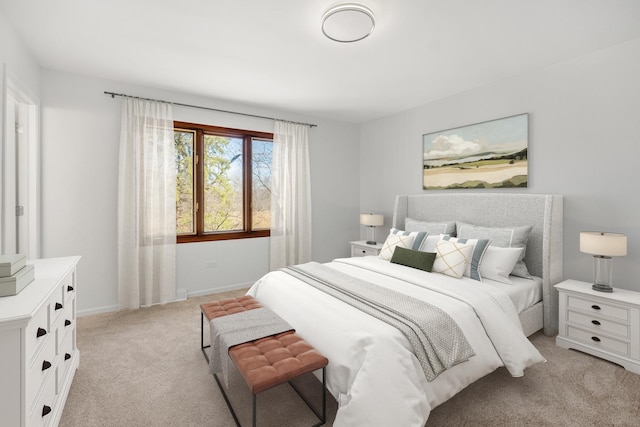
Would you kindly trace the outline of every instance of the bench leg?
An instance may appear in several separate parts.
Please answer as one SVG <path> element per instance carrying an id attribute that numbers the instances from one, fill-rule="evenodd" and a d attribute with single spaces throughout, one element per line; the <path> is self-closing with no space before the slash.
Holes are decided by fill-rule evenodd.
<path id="1" fill-rule="evenodd" d="M 290 386 L 292 387 L 309 408 L 316 416 L 319 420 L 319 423 L 313 425 L 312 427 L 318 427 L 324 425 L 326 422 L 326 367 L 322 367 L 322 405 L 321 412 L 316 410 L 311 404 L 301 391 L 293 382 L 289 381 Z"/>
<path id="2" fill-rule="evenodd" d="M 213 375 L 220 390 L 226 403 L 231 414 L 237 427 L 241 427 L 241 425 L 234 410 L 221 382 L 220 381 L 217 374 L 213 374 Z M 255 398 L 255 394 L 253 397 L 253 411 L 254 427 L 255 425 L 255 409 L 256 405 Z"/>
<path id="3" fill-rule="evenodd" d="M 309 401 L 294 384 L 290 380 L 289 384 L 316 416 L 320 421 L 311 427 L 318 427 L 324 425 L 326 422 L 326 366 L 322 370 L 322 406 L 321 411 L 317 411 L 310 403 Z M 230 400 L 217 374 L 213 374 L 213 375 L 220 390 L 231 414 L 237 427 L 242 427 L 233 408 Z M 252 426 L 256 427 L 257 423 L 257 394 L 253 394 L 252 399 Z"/>
<path id="4" fill-rule="evenodd" d="M 206 349 L 210 347 L 210 345 L 205 346 L 204 343 L 204 314 L 201 310 L 201 349 L 206 360 L 208 364 L 209 362 L 209 357 L 207 353 Z"/>

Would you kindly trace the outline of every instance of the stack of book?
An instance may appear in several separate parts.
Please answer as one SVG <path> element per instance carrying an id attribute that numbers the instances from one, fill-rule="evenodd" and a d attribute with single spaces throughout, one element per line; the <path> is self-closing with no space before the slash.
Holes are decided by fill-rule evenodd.
<path id="1" fill-rule="evenodd" d="M 26 265 L 26 256 L 22 254 L 16 254 L 14 255 L 0 255 L 0 297 L 7 296 L 16 295 L 30 283 L 34 280 L 34 265 Z"/>

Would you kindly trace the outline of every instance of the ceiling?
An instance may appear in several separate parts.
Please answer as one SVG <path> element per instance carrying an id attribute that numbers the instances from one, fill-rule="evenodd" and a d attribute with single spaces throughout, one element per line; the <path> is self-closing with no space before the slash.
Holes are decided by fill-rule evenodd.
<path id="1" fill-rule="evenodd" d="M 374 33 L 361 42 L 342 44 L 331 41 L 322 35 L 320 21 L 323 14 L 337 0 L 19 0 L 0 0 L 0 8 L 41 67 L 265 107 L 356 123 L 361 123 L 550 65 L 580 55 L 640 37 L 640 0 L 356 0 L 372 9 L 377 21 Z"/>

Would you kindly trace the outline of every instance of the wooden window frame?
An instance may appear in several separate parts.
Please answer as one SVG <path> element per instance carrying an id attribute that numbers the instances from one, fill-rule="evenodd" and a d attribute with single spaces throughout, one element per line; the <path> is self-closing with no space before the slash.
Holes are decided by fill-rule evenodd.
<path id="1" fill-rule="evenodd" d="M 185 243 L 253 238 L 270 237 L 270 229 L 252 230 L 252 139 L 273 140 L 273 133 L 227 128 L 186 122 L 174 121 L 174 129 L 196 131 L 196 139 L 194 143 L 194 156 L 199 156 L 194 168 L 195 191 L 195 234 L 177 234 L 177 243 Z M 243 230 L 204 232 L 204 209 L 199 207 L 204 207 L 204 162 L 199 160 L 204 158 L 204 136 L 207 132 L 221 136 L 239 138 L 243 139 Z"/>

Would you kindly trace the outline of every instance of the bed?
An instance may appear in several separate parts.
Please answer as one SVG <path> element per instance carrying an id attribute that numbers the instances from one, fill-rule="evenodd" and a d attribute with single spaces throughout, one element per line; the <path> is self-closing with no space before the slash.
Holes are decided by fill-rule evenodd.
<path id="1" fill-rule="evenodd" d="M 452 317 L 473 349 L 474 355 L 429 379 L 406 336 L 397 329 L 306 283 L 285 270 L 268 273 L 251 287 L 249 293 L 290 323 L 308 342 L 328 358 L 327 387 L 339 404 L 334 426 L 386 426 L 390 425 L 423 426 L 433 408 L 447 400 L 471 383 L 501 367 L 505 367 L 514 377 L 523 375 L 527 367 L 545 360 L 525 337 L 541 329 L 548 335 L 557 333 L 557 299 L 552 286 L 562 280 L 562 196 L 526 194 L 465 193 L 396 196 L 392 227 L 404 230 L 408 219 L 426 223 L 455 221 L 489 227 L 531 226 L 523 259 L 536 284 L 541 299 L 514 305 L 514 298 L 490 280 L 485 283 L 466 277 L 454 279 L 443 274 L 424 272 L 375 257 L 337 259 L 321 266 L 342 275 L 348 275 L 438 306 Z"/>

